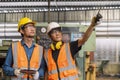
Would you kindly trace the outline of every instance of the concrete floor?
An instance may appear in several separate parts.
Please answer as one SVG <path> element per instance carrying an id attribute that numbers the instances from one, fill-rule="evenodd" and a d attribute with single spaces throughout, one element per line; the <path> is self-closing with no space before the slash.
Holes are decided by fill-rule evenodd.
<path id="1" fill-rule="evenodd" d="M 120 80 L 120 78 L 114 78 L 110 77 L 109 79 L 109 77 L 107 78 L 103 77 L 105 78 L 102 77 L 100 78 L 96 78 L 96 80 Z"/>
<path id="2" fill-rule="evenodd" d="M 96 80 L 120 80 L 120 78 L 107 77 L 108 78 L 102 77 L 98 77 L 100 78 L 96 78 Z M 0 77 L 0 80 L 11 80 L 8 78 L 4 79 Z"/>
<path id="3" fill-rule="evenodd" d="M 120 76 L 118 77 L 113 77 L 109 76 L 111 77 L 106 76 L 108 77 L 102 76 L 100 77 L 96 77 L 96 80 L 120 80 Z M 11 78 L 7 77 L 5 77 L 5 75 L 3 79 L 0 73 L 0 80 L 11 80 L 9 79 Z M 39 79 L 42 80 L 44 79 Z"/>

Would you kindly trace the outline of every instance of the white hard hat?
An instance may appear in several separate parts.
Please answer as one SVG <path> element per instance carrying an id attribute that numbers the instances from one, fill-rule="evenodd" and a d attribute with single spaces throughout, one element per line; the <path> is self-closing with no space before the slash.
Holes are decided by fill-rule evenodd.
<path id="1" fill-rule="evenodd" d="M 56 22 L 52 22 L 50 23 L 49 23 L 47 28 L 47 32 L 48 34 L 51 30 L 56 28 L 60 28 L 60 25 Z"/>

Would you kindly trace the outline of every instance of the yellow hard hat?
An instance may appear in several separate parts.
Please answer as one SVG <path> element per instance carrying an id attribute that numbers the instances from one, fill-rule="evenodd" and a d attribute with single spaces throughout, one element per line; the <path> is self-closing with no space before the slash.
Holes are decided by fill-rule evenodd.
<path id="1" fill-rule="evenodd" d="M 30 18 L 26 17 L 23 18 L 22 17 L 18 23 L 18 30 L 19 32 L 20 28 L 29 23 L 31 23 L 35 24 L 35 22 L 33 22 Z"/>

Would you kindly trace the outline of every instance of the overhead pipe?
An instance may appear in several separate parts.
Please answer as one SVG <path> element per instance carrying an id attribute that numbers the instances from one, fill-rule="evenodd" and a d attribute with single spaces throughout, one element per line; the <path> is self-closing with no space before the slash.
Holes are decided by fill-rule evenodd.
<path id="1" fill-rule="evenodd" d="M 101 6 L 101 9 L 120 9 L 120 1 L 70 1 L 72 2 L 64 1 L 59 1 L 58 0 L 57 5 L 59 8 L 59 10 L 67 11 L 76 10 L 92 10 L 99 9 Z M 39 11 L 44 8 L 45 9 L 41 11 L 48 11 L 48 13 L 51 11 L 57 11 L 55 10 L 56 8 L 56 3 L 52 1 L 48 0 L 48 2 L 1 2 L 0 5 L 0 14 L 1 12 L 4 13 L 8 13 L 5 11 L 9 11 L 7 12 L 15 10 L 19 10 L 23 11 L 21 10 L 26 10 L 26 12 L 29 12 L 30 8 L 32 10 L 37 9 Z M 50 5 L 49 7 L 49 3 L 50 1 Z M 74 8 L 76 9 L 71 9 Z"/>
<path id="2" fill-rule="evenodd" d="M 66 6 L 64 7 L 69 6 L 92 6 L 90 7 L 95 6 L 115 6 L 113 5 L 119 6 L 120 5 L 120 1 L 58 1 L 57 4 L 58 7 L 59 6 Z M 41 7 L 48 6 L 48 5 L 49 0 L 48 1 L 48 2 L 40 2 L 42 1 L 36 2 L 1 2 L 0 5 L 1 8 L 8 7 L 8 8 L 11 7 L 38 7 L 36 6 Z M 54 3 L 52 0 L 51 2 L 51 6 L 55 6 L 57 5 L 54 5 L 57 3 L 55 3 Z"/>

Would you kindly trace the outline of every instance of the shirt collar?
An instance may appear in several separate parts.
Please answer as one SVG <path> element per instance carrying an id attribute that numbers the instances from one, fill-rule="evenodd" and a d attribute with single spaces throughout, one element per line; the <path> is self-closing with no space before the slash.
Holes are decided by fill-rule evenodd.
<path id="1" fill-rule="evenodd" d="M 26 45 L 23 39 L 22 38 L 21 43 L 23 46 Z M 35 42 L 33 41 L 32 46 L 31 44 L 31 48 L 33 45 L 34 47 L 37 46 Z"/>

